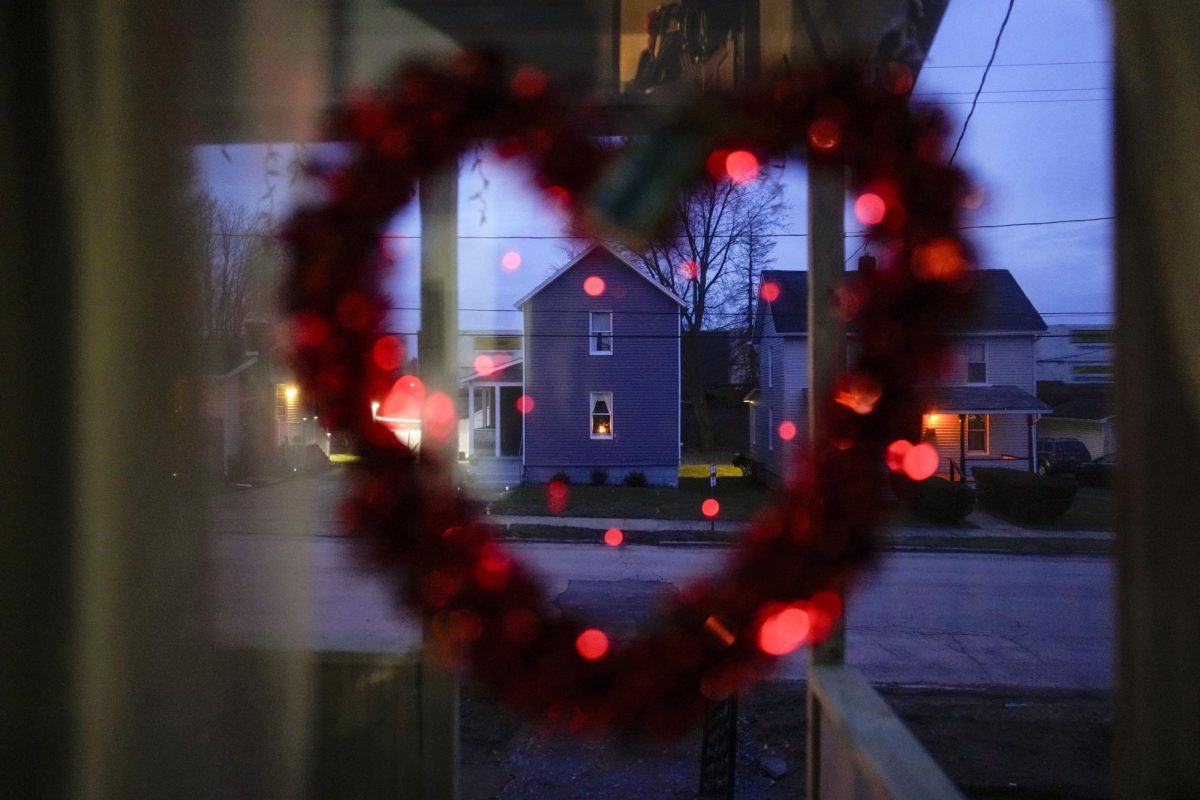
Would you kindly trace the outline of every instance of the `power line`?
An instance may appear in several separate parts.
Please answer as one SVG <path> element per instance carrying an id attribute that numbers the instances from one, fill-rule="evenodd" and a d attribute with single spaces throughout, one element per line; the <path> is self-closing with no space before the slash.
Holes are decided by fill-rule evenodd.
<path id="1" fill-rule="evenodd" d="M 924 64 L 920 67 L 922 71 L 929 69 L 962 69 L 985 68 L 989 66 L 994 68 L 1039 67 L 1050 66 L 1091 65 L 1112 64 L 1113 60 L 1082 60 L 1078 61 L 1059 61 L 1037 62 L 990 64 L 991 65 L 977 64 L 937 65 Z"/>
<path id="2" fill-rule="evenodd" d="M 1040 92 L 1077 92 L 1100 91 L 1111 91 L 1111 86 L 1103 87 L 1077 87 L 1055 88 L 1033 88 L 998 90 L 984 90 L 979 94 L 1016 94 Z M 948 95 L 971 94 L 971 89 L 961 91 L 949 91 L 914 93 L 912 98 L 921 98 Z"/>
<path id="3" fill-rule="evenodd" d="M 974 103 L 965 100 L 961 101 L 916 101 L 911 105 L 920 106 L 978 105 L 1011 104 L 1036 104 L 1059 103 L 1094 102 L 1112 102 L 1112 96 L 1107 97 L 1083 98 L 1022 99 L 1002 100 L 984 100 Z"/>
<path id="4" fill-rule="evenodd" d="M 1001 228 L 1082 223 L 1114 220 L 1114 216 L 1099 216 L 1087 218 L 1077 218 L 959 226 L 959 230 L 987 228 Z M 511 241 L 539 240 L 556 241 L 592 241 L 586 237 L 566 235 L 533 235 L 516 234 L 512 235 L 459 235 L 457 239 Z M 771 234 L 736 234 L 740 236 L 760 238 L 806 238 L 810 235 L 805 232 L 782 232 Z M 419 241 L 423 238 L 418 234 L 385 234 L 378 235 L 379 239 Z M 215 232 L 212 235 L 234 237 L 269 237 L 273 234 L 228 232 Z M 868 231 L 851 231 L 844 235 L 849 238 L 867 237 Z M 732 235 L 713 235 L 715 239 L 728 238 Z M 675 238 L 684 239 L 686 235 L 681 235 Z"/>
<path id="5" fill-rule="evenodd" d="M 961 226 L 959 230 L 974 229 L 987 229 L 1052 225 L 1095 222 L 1102 221 L 1111 221 L 1116 218 L 1113 216 L 1100 216 L 1096 217 L 1052 220 L 1012 223 L 981 224 Z"/>
<path id="6" fill-rule="evenodd" d="M 1009 0 L 1005 15 L 995 39 L 991 55 L 985 68 L 968 114 L 948 163 L 952 165 L 974 112 L 980 95 L 982 91 L 991 67 L 994 62 L 1003 33 L 1011 15 L 1015 0 Z"/>

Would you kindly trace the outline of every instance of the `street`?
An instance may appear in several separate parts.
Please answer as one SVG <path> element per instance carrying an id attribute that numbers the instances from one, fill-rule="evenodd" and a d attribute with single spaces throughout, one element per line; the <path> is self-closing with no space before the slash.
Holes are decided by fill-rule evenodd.
<path id="1" fill-rule="evenodd" d="M 848 600 L 848 659 L 874 683 L 919 686 L 1107 689 L 1113 686 L 1112 563 L 1103 557 L 888 552 Z M 330 501 L 336 495 L 337 481 L 299 481 L 217 497 L 212 555 L 215 622 L 222 637 L 232 644 L 286 645 L 331 650 L 395 650 L 415 646 L 419 628 L 396 611 L 389 581 L 355 561 L 350 542 L 334 535 Z M 513 543 L 510 551 L 545 578 L 548 593 L 603 620 L 621 605 L 643 609 L 645 597 L 716 570 L 728 549 L 716 546 L 625 546 L 613 549 L 600 544 Z M 800 651 L 784 659 L 777 677 L 803 677 L 804 654 Z"/>

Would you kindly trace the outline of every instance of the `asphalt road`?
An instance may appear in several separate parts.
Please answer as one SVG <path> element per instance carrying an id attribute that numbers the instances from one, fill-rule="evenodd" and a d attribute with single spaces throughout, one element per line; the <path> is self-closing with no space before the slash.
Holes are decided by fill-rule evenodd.
<path id="1" fill-rule="evenodd" d="M 1113 685 L 1112 564 L 1107 558 L 1095 557 L 888 552 L 849 600 L 847 659 L 876 683 L 918 686 L 1106 689 Z M 217 630 L 233 644 L 285 645 L 343 650 L 392 650 L 415 646 L 419 637 L 417 626 L 394 610 L 394 587 L 355 559 L 350 542 L 327 534 L 332 532 L 332 481 L 294 483 L 217 497 L 213 522 L 211 584 Z M 642 614 L 654 594 L 719 569 L 726 548 L 629 546 L 613 549 L 597 544 L 513 543 L 510 550 L 545 577 L 549 593 L 601 619 Z M 804 657 L 798 653 L 783 660 L 779 677 L 802 678 Z"/>

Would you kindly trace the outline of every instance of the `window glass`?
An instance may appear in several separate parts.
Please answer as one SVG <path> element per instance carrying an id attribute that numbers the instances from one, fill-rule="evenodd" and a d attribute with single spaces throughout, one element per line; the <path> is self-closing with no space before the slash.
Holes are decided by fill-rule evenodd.
<path id="1" fill-rule="evenodd" d="M 967 451 L 974 453 L 988 453 L 988 427 L 989 419 L 988 415 L 975 415 L 967 415 Z"/>
<path id="2" fill-rule="evenodd" d="M 613 437 L 612 400 L 612 394 L 608 392 L 595 392 L 590 395 L 591 417 L 591 437 L 595 439 L 608 439 Z"/>
<path id="3" fill-rule="evenodd" d="M 987 379 L 986 356 L 986 346 L 981 343 L 967 344 L 967 383 L 985 383 Z"/>
<path id="4" fill-rule="evenodd" d="M 612 352 L 612 312 L 600 312 L 592 311 L 590 315 L 590 353 L 595 354 Z"/>

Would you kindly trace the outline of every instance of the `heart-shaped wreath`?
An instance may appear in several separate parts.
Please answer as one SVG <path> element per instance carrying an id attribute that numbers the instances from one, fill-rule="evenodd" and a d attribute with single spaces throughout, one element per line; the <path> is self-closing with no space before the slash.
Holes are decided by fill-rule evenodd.
<path id="1" fill-rule="evenodd" d="M 692 118 L 722 121 L 704 135 L 707 152 L 747 149 L 762 158 L 801 155 L 846 165 L 850 189 L 868 199 L 874 215 L 868 234 L 884 255 L 878 271 L 851 274 L 835 298 L 838 311 L 857 336 L 855 363 L 825 402 L 830 422 L 772 505 L 749 524 L 722 575 L 684 589 L 639 638 L 615 643 L 577 617 L 553 611 L 538 581 L 504 550 L 456 489 L 452 465 L 410 450 L 373 416 L 371 404 L 393 385 L 396 363 L 382 330 L 388 304 L 381 287 L 388 265 L 379 240 L 390 219 L 413 198 L 416 181 L 456 163 L 461 151 L 492 140 L 502 155 L 525 158 L 537 183 L 582 222 L 587 199 L 620 153 L 596 136 L 595 113 L 576 110 L 531 67 L 507 74 L 491 56 L 469 52 L 444 65 L 413 64 L 380 93 L 349 100 L 333 121 L 330 138 L 350 143 L 349 163 L 319 172 L 327 199 L 294 214 L 284 232 L 293 259 L 285 291 L 296 375 L 313 399 L 324 427 L 351 435 L 359 455 L 343 520 L 373 562 L 392 572 L 404 601 L 419 614 L 439 651 L 465 661 L 479 682 L 507 705 L 544 724 L 572 731 L 678 733 L 692 725 L 707 699 L 720 698 L 763 675 L 778 655 L 825 636 L 842 611 L 840 599 L 851 579 L 868 563 L 887 509 L 885 463 L 899 471 L 921 410 L 916 391 L 919 378 L 940 361 L 944 322 L 962 314 L 971 252 L 959 232 L 959 213 L 970 187 L 963 172 L 945 163 L 945 116 L 908 107 L 911 74 L 891 69 L 892 85 L 869 85 L 853 67 L 782 77 L 754 92 L 698 98 Z M 687 177 L 693 186 L 710 177 L 702 151 Z"/>

